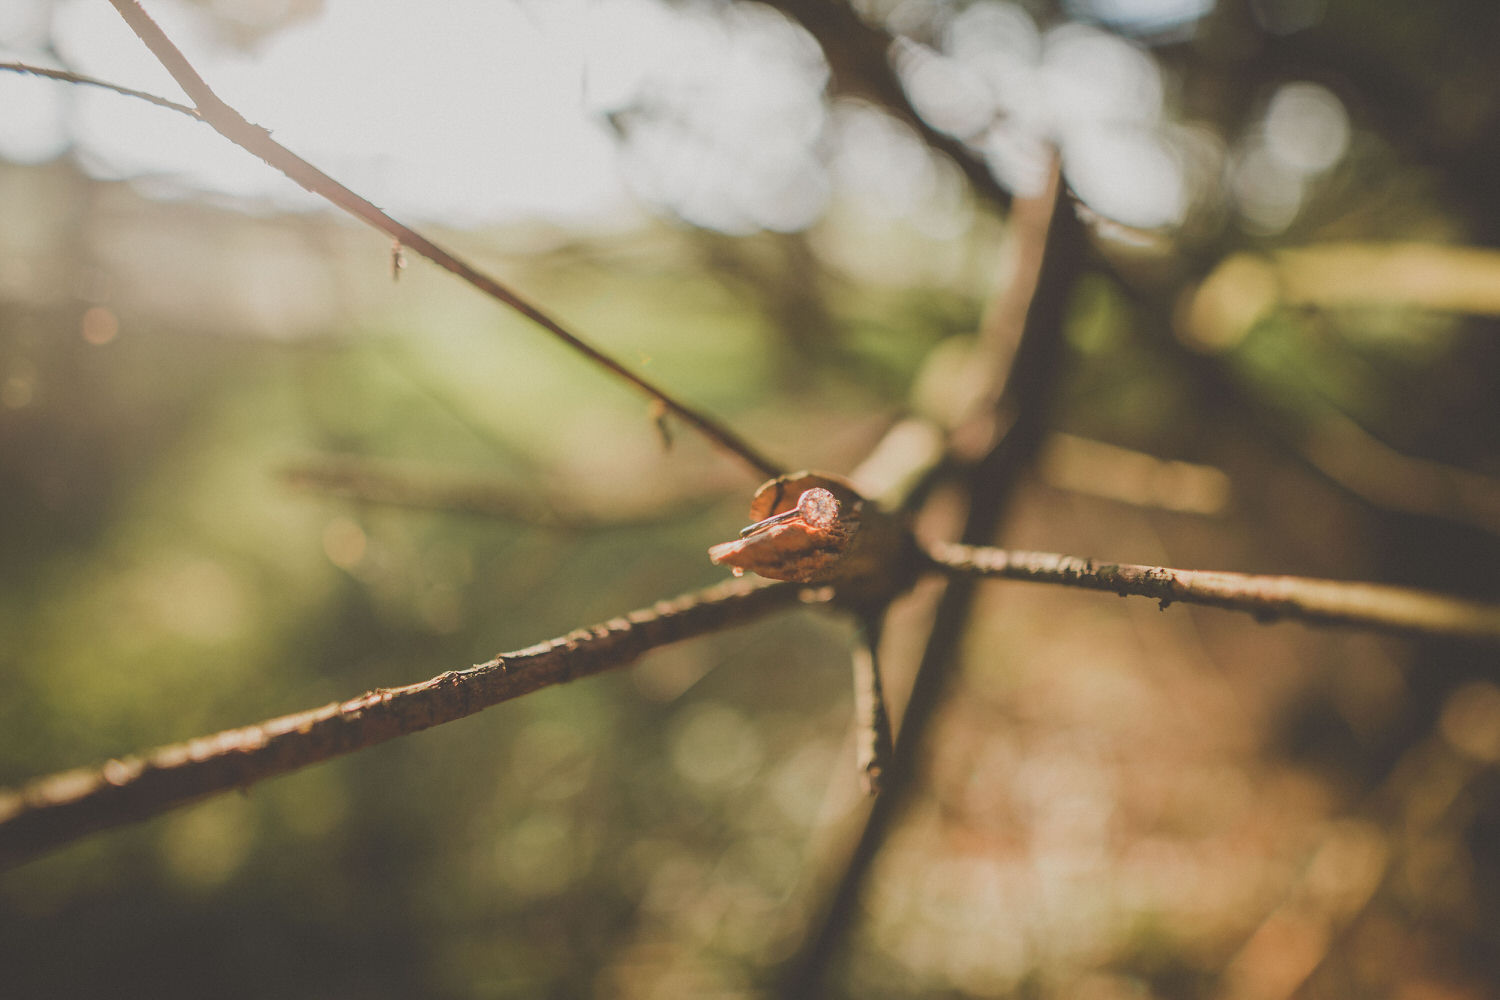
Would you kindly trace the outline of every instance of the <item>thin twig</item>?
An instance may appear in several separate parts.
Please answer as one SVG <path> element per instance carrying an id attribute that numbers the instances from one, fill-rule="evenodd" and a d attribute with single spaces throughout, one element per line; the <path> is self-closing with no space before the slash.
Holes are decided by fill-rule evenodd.
<path id="1" fill-rule="evenodd" d="M 186 115 L 202 122 L 202 116 L 193 108 L 151 93 L 123 86 L 92 77 L 68 71 L 35 66 L 20 62 L 0 62 L 0 70 L 103 89 L 125 96 L 142 100 L 154 105 Z"/>
<path id="2" fill-rule="evenodd" d="M 501 481 L 434 473 L 354 456 L 324 455 L 286 465 L 278 471 L 281 481 L 293 488 L 372 505 L 454 513 L 572 531 L 586 531 L 668 522 L 704 511 L 715 497 L 671 500 L 623 507 L 617 503 L 594 511 L 572 501 L 557 490 L 533 489 L 525 493 Z"/>
<path id="3" fill-rule="evenodd" d="M 1293 577 L 1176 569 L 1132 564 L 1100 563 L 1071 556 L 936 542 L 927 549 L 933 565 L 949 573 L 996 577 L 1114 592 L 1122 596 L 1143 596 L 1158 600 L 1164 608 L 1175 601 L 1249 612 L 1261 621 L 1292 619 L 1313 623 L 1347 625 L 1398 633 L 1500 642 L 1500 606 L 1396 586 Z"/>
<path id="4" fill-rule="evenodd" d="M 535 323 L 598 365 L 657 400 L 679 418 L 726 451 L 737 456 L 761 476 L 774 477 L 785 471 L 729 428 L 673 396 L 565 328 L 559 322 L 492 277 L 392 217 L 271 138 L 269 131 L 250 123 L 217 96 L 180 51 L 135 0 L 109 0 L 127 23 L 194 103 L 197 110 L 177 108 L 211 125 L 216 131 L 306 188 L 395 239 L 405 248 L 419 254 Z M 110 86 L 113 91 L 146 98 L 150 96 Z"/>
<path id="5" fill-rule="evenodd" d="M 854 685 L 854 723 L 856 738 L 856 761 L 866 793 L 872 795 L 880 793 L 884 773 L 889 767 L 893 750 L 891 725 L 885 702 L 879 657 L 882 609 L 877 613 L 863 614 L 859 617 L 851 655 Z"/>
<path id="6" fill-rule="evenodd" d="M 0 868 L 12 866 L 92 832 L 154 816 L 182 804 L 471 715 L 487 707 L 553 685 L 627 665 L 650 649 L 755 619 L 813 596 L 796 585 L 734 580 L 509 654 L 467 669 L 447 672 L 417 684 L 368 692 L 359 697 L 151 751 L 140 756 L 111 761 L 98 768 L 73 771 L 42 778 L 16 791 L 0 791 Z"/>

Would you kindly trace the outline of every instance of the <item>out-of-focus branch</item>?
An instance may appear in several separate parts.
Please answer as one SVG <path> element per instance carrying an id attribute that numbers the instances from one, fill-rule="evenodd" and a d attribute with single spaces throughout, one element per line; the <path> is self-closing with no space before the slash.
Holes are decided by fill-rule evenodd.
<path id="1" fill-rule="evenodd" d="M 1294 408 L 1284 402 L 1285 384 L 1276 395 L 1265 391 L 1251 379 L 1218 356 L 1176 349 L 1171 356 L 1197 383 L 1238 402 L 1265 434 L 1319 475 L 1360 500 L 1376 508 L 1467 525 L 1500 536 L 1500 478 L 1395 450 L 1319 395 L 1311 392 L 1298 393 Z"/>
<path id="2" fill-rule="evenodd" d="M 970 543 L 992 540 L 1022 471 L 1031 464 L 1043 439 L 1063 357 L 1062 326 L 1064 311 L 1084 258 L 1085 235 L 1054 159 L 1048 190 L 1036 199 L 1016 200 L 1011 220 L 1019 247 L 1008 279 L 984 325 L 981 339 L 988 349 L 992 389 L 985 394 L 990 405 L 976 408 L 967 423 L 952 434 L 946 451 L 960 460 L 961 486 L 970 504 L 960 537 Z M 883 791 L 870 807 L 856 843 L 831 874 L 826 896 L 782 974 L 781 994 L 790 997 L 820 997 L 827 970 L 853 928 L 861 888 L 877 854 L 913 794 L 923 742 L 943 699 L 972 603 L 973 578 L 951 578 L 934 615 L 929 636 L 897 734 L 889 769 L 882 777 Z M 929 451 L 919 442 L 901 450 L 920 455 Z"/>
<path id="3" fill-rule="evenodd" d="M 1230 502 L 1232 490 L 1228 475 L 1213 466 L 1166 459 L 1112 444 L 1060 432 L 1049 435 L 1039 460 L 1041 478 L 1052 487 L 1141 507 L 1208 516 L 1222 514 Z"/>
<path id="4" fill-rule="evenodd" d="M 810 597 L 801 586 L 736 579 L 514 652 L 501 654 L 490 661 L 403 687 L 375 690 L 349 700 L 196 739 L 103 765 L 42 778 L 18 790 L 0 792 L 0 869 L 17 864 L 88 833 L 148 818 L 190 801 L 252 783 L 476 713 L 485 708 L 547 687 L 627 665 L 650 649 L 750 621 Z"/>
<path id="5" fill-rule="evenodd" d="M 926 144 L 953 162 L 965 176 L 974 191 L 991 204 L 1003 208 L 1011 203 L 1011 194 L 999 185 L 982 160 L 957 138 L 935 130 L 914 108 L 889 60 L 889 50 L 895 40 L 888 32 L 865 21 L 842 0 L 765 0 L 771 6 L 785 13 L 810 33 L 824 52 L 832 77 L 831 90 L 836 94 L 869 100 L 917 131 Z"/>
<path id="6" fill-rule="evenodd" d="M 438 478 L 426 471 L 406 470 L 383 463 L 345 456 L 327 456 L 290 465 L 279 471 L 283 481 L 294 488 L 376 505 L 457 513 L 575 531 L 585 531 L 636 524 L 658 523 L 687 515 L 708 505 L 701 501 L 654 506 L 648 510 L 620 510 L 617 505 L 605 510 L 587 510 L 553 494 L 543 497 L 525 496 L 501 483 L 479 479 Z"/>
<path id="7" fill-rule="evenodd" d="M 1294 416 L 1282 398 L 1290 387 L 1279 381 L 1276 394 L 1265 392 L 1216 356 L 1238 345 L 1263 318 L 1284 307 L 1336 308 L 1342 306 L 1380 304 L 1490 316 L 1500 315 L 1500 250 L 1415 243 L 1325 243 L 1263 256 L 1239 252 L 1217 265 L 1194 289 L 1176 318 L 1178 338 L 1206 358 L 1192 363 L 1194 379 L 1221 384 L 1233 382 L 1236 393 L 1272 418 L 1273 432 L 1306 463 L 1346 490 L 1380 508 L 1464 523 L 1500 536 L 1500 479 L 1396 451 L 1314 392 L 1299 392 Z M 1126 284 L 1121 288 L 1138 301 L 1145 299 L 1139 290 Z"/>
<path id="8" fill-rule="evenodd" d="M 760 475 L 774 477 L 784 471 L 729 428 L 704 413 L 685 404 L 562 326 L 559 322 L 492 277 L 400 222 L 274 140 L 268 131 L 250 123 L 217 96 L 180 51 L 135 0 L 109 0 L 125 21 L 157 58 L 196 105 L 196 113 L 182 109 L 210 125 L 223 136 L 290 177 L 301 186 L 345 210 L 530 320 L 599 366 L 640 389 L 715 444 L 739 458 Z"/>
<path id="9" fill-rule="evenodd" d="M 934 566 L 946 572 L 1053 584 L 1157 599 L 1164 608 L 1175 601 L 1248 612 L 1263 621 L 1291 619 L 1321 624 L 1349 625 L 1376 630 L 1500 643 L 1500 606 L 1401 587 L 1306 578 L 1178 569 L 1131 564 L 1103 563 L 1071 556 L 934 542 L 926 551 Z"/>
<path id="10" fill-rule="evenodd" d="M 1451 875 L 1463 882 L 1472 882 L 1472 860 L 1464 850 L 1450 850 L 1447 845 L 1462 843 L 1473 822 L 1476 802 L 1487 801 L 1490 793 L 1475 789 L 1493 776 L 1500 719 L 1500 701 L 1493 683 L 1478 680 L 1451 692 L 1440 712 L 1434 732 L 1414 742 L 1347 818 L 1328 825 L 1293 882 L 1220 971 L 1216 995 L 1262 1000 L 1281 1000 L 1319 995 L 1318 980 L 1328 966 L 1356 952 L 1362 927 L 1382 920 L 1381 904 L 1407 896 L 1414 870 L 1430 881 Z M 1314 947 L 1287 947 L 1286 927 L 1305 928 Z"/>
<path id="11" fill-rule="evenodd" d="M 1299 456 L 1331 480 L 1377 507 L 1467 524 L 1500 536 L 1500 480 L 1469 470 L 1400 453 L 1365 430 L 1359 424 L 1330 405 L 1322 405 L 1308 431 L 1292 444 Z"/>
<path id="12" fill-rule="evenodd" d="M 1237 305 L 1200 309 L 1198 298 L 1184 318 L 1189 327 L 1170 342 L 1162 332 L 1174 329 L 1174 321 L 1162 304 L 1174 296 L 1150 293 L 1135 283 L 1121 280 L 1115 287 L 1139 309 L 1148 329 L 1156 330 L 1162 358 L 1174 365 L 1208 397 L 1231 401 L 1264 436 L 1329 482 L 1376 509 L 1445 520 L 1500 536 L 1500 478 L 1396 451 L 1315 392 L 1299 392 L 1292 406 L 1283 397 L 1289 386 L 1279 383 L 1277 393 L 1266 392 L 1220 353 L 1266 308 L 1255 294 Z"/>

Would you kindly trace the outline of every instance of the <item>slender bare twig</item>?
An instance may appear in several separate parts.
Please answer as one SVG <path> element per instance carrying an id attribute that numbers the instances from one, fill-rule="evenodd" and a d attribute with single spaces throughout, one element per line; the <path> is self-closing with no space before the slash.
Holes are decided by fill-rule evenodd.
<path id="1" fill-rule="evenodd" d="M 282 172 L 303 187 L 345 210 L 535 323 L 601 367 L 643 391 L 719 447 L 741 459 L 757 473 L 771 478 L 785 471 L 727 427 L 705 413 L 681 401 L 573 333 L 556 320 L 494 278 L 400 222 L 274 140 L 267 130 L 251 123 L 220 99 L 136 0 L 110 0 L 116 10 L 194 102 L 196 110 L 175 107 L 207 123 L 220 134 Z M 119 93 L 150 99 L 148 95 L 100 83 Z M 155 99 L 152 103 L 171 107 L 171 102 Z"/>
<path id="2" fill-rule="evenodd" d="M 193 108 L 154 94 L 73 72 L 36 66 L 20 62 L 0 62 L 0 71 L 6 71 L 80 85 L 101 88 L 125 96 L 142 100 L 159 107 L 178 112 L 200 121 L 203 117 Z"/>
<path id="3" fill-rule="evenodd" d="M 547 687 L 626 665 L 653 648 L 749 621 L 816 596 L 795 585 L 737 579 L 512 653 L 505 653 L 469 669 L 447 672 L 422 682 L 390 689 L 378 689 L 349 700 L 166 747 L 90 769 L 67 772 L 39 779 L 16 791 L 0 791 L 0 868 L 12 866 L 91 832 L 147 818 L 203 796 L 232 789 L 476 713 L 484 708 Z"/>
<path id="4" fill-rule="evenodd" d="M 893 750 L 892 730 L 886 707 L 878 653 L 883 612 L 882 608 L 880 614 L 860 615 L 851 654 L 854 683 L 854 722 L 856 737 L 856 761 L 866 793 L 878 794 L 882 787 L 882 777 L 889 766 Z"/>
<path id="5" fill-rule="evenodd" d="M 280 470 L 280 479 L 293 488 L 373 505 L 456 513 L 573 531 L 586 531 L 671 521 L 706 509 L 714 497 L 656 503 L 648 509 L 641 505 L 592 510 L 559 494 L 557 490 L 533 489 L 526 493 L 497 480 L 434 475 L 431 470 L 417 470 L 351 456 L 326 455 L 287 465 Z"/>
<path id="6" fill-rule="evenodd" d="M 927 551 L 932 563 L 944 572 L 1055 584 L 1156 599 L 1164 606 L 1177 602 L 1244 611 L 1265 622 L 1284 619 L 1352 626 L 1397 633 L 1500 642 L 1500 606 L 1402 587 L 1307 578 L 1178 569 L 1131 564 L 1103 563 L 1071 556 L 935 542 Z"/>

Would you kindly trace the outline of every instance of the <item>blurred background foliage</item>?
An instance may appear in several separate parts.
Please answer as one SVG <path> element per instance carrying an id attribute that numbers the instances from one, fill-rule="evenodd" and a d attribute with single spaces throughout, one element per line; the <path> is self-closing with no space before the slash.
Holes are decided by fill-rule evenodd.
<path id="1" fill-rule="evenodd" d="M 848 471 L 898 416 L 942 413 L 965 387 L 967 347 L 1007 262 L 1005 199 L 1035 186 L 1046 143 L 1056 143 L 1094 239 L 1072 299 L 1056 429 L 998 542 L 1126 561 L 1399 582 L 1495 599 L 1500 541 L 1500 189 L 1492 181 L 1500 144 L 1500 9 L 1488 0 L 933 0 L 745 3 L 636 0 L 410 6 L 310 0 L 204 0 L 149 5 L 226 97 L 318 164 L 500 275 L 610 352 L 709 409 L 792 466 Z M 392 282 L 388 247 L 200 128 L 111 95 L 0 73 L 0 783 L 109 758 L 473 663 L 718 579 L 703 550 L 737 531 L 754 482 L 680 427 L 667 450 L 639 397 L 417 259 Z M 875 866 L 849 952 L 833 957 L 832 996 L 1482 997 L 1500 983 L 1500 697 L 1493 653 L 991 583 L 964 638 L 962 673 L 923 763 L 924 790 Z M 848 737 L 848 624 L 803 612 L 654 653 L 631 670 L 540 693 L 467 720 L 76 844 L 0 878 L 0 991 L 9 996 L 738 996 L 770 992 L 808 917 L 857 787 Z M 27 0 L 0 10 L 0 54 L 170 92 L 103 0 Z M 933 591 L 924 585 L 892 620 L 887 660 L 899 703 Z"/>

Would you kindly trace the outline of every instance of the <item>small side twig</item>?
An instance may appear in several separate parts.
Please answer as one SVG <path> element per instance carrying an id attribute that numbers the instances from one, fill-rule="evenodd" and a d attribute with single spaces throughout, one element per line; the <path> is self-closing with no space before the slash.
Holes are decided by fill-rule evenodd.
<path id="1" fill-rule="evenodd" d="M 1190 570 L 1130 564 L 1100 563 L 1072 556 L 935 542 L 926 549 L 933 566 L 949 574 L 997 577 L 1113 592 L 1123 596 L 1143 596 L 1158 600 L 1164 608 L 1175 601 L 1248 612 L 1263 622 L 1290 619 L 1323 624 L 1347 625 L 1389 632 L 1500 643 L 1500 606 L 1396 586 L 1293 577 Z"/>
<path id="2" fill-rule="evenodd" d="M 856 761 L 866 793 L 875 796 L 881 790 L 883 776 L 888 769 L 893 751 L 892 729 L 884 697 L 878 652 L 883 614 L 883 608 L 880 613 L 861 616 L 851 654 L 854 686 L 854 722 L 856 737 Z"/>
<path id="3" fill-rule="evenodd" d="M 274 140 L 266 129 L 253 124 L 218 97 L 186 58 L 136 0 L 109 0 L 125 21 L 168 71 L 196 106 L 195 110 L 140 93 L 90 80 L 77 80 L 146 99 L 204 121 L 229 140 L 287 175 L 295 182 L 384 233 L 405 248 L 419 254 L 531 321 L 599 366 L 637 387 L 722 449 L 734 455 L 762 476 L 775 477 L 785 471 L 733 431 L 703 412 L 684 403 L 569 330 L 552 317 L 491 276 L 394 218 Z"/>
<path id="4" fill-rule="evenodd" d="M 453 513 L 571 531 L 586 531 L 666 522 L 705 510 L 713 498 L 670 501 L 647 508 L 640 506 L 592 510 L 571 501 L 556 490 L 532 489 L 528 496 L 500 481 L 445 475 L 352 456 L 324 455 L 287 465 L 278 470 L 281 481 L 291 488 L 371 505 Z"/>
<path id="5" fill-rule="evenodd" d="M 155 106 L 174 111 L 200 121 L 202 117 L 196 109 L 151 93 L 126 87 L 103 80 L 74 72 L 31 65 L 23 62 L 2 62 L 0 70 L 80 85 L 104 89 L 120 95 L 142 100 Z"/>
<path id="6" fill-rule="evenodd" d="M 18 790 L 0 790 L 0 869 L 20 863 L 88 833 L 144 819 L 211 794 L 226 791 L 473 714 L 485 708 L 551 686 L 629 664 L 648 650 L 755 619 L 804 599 L 804 587 L 736 579 L 514 652 L 501 654 L 485 663 L 398 688 L 375 690 L 349 700 L 180 743 L 101 766 L 43 777 Z"/>

